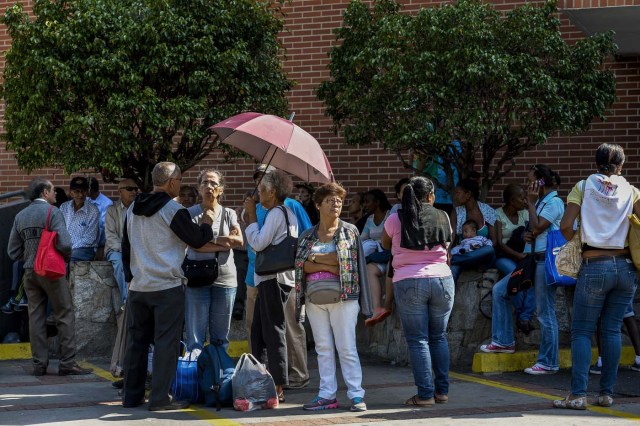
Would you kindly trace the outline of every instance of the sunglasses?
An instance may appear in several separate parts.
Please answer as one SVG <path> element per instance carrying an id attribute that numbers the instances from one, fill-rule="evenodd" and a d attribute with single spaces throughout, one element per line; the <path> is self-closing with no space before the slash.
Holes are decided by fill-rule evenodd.
<path id="1" fill-rule="evenodd" d="M 118 189 L 123 189 L 127 191 L 131 191 L 129 192 L 136 191 L 136 193 L 139 189 L 137 187 L 133 187 L 129 186 L 130 187 L 123 187 Z"/>

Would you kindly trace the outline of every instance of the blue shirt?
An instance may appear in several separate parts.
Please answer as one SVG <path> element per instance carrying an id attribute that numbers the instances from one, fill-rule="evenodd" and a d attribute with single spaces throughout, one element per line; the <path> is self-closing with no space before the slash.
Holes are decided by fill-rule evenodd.
<path id="1" fill-rule="evenodd" d="M 546 251 L 547 235 L 549 230 L 558 230 L 560 226 L 560 222 L 564 213 L 565 207 L 564 203 L 561 198 L 557 196 L 557 191 L 552 191 L 536 204 L 536 213 L 539 218 L 543 218 L 550 222 L 551 224 L 548 228 L 537 236 L 535 242 L 535 252 L 542 252 Z M 525 246 L 524 253 L 529 253 L 531 248 L 529 242 Z"/>
<path id="2" fill-rule="evenodd" d="M 295 200 L 290 198 L 286 198 L 283 204 L 294 213 L 298 222 L 298 236 L 307 229 L 311 228 L 312 225 L 308 216 L 302 204 Z M 251 287 L 255 287 L 254 276 L 254 271 L 256 254 L 250 246 L 248 246 L 247 255 L 248 253 L 248 258 L 247 275 L 244 282 Z M 259 202 L 256 206 L 256 213 L 258 226 L 260 229 L 263 225 L 268 212 Z"/>
<path id="3" fill-rule="evenodd" d="M 94 204 L 87 202 L 77 211 L 74 210 L 74 201 L 71 200 L 64 203 L 59 207 L 64 217 L 67 229 L 71 237 L 73 249 L 91 247 L 97 247 L 99 232 L 99 223 L 100 213 L 98 209 Z"/>
<path id="4" fill-rule="evenodd" d="M 105 246 L 106 240 L 105 228 L 105 224 L 106 212 L 109 206 L 113 205 L 113 201 L 100 192 L 98 197 L 94 200 L 89 197 L 85 200 L 91 203 L 97 207 L 100 213 L 99 230 L 99 236 L 98 247 L 102 247 Z"/>

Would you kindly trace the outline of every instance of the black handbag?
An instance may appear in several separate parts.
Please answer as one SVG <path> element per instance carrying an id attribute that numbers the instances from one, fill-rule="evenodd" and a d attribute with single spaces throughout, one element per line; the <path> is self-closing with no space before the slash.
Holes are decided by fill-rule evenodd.
<path id="1" fill-rule="evenodd" d="M 213 285 L 218 276 L 219 271 L 218 256 L 219 252 L 216 252 L 214 258 L 201 260 L 194 260 L 190 259 L 186 255 L 182 265 L 182 269 L 187 279 L 187 286 L 195 288 Z M 223 223 L 225 219 L 225 209 L 223 208 L 220 221 L 220 227 L 218 235 L 222 235 Z"/>
<path id="2" fill-rule="evenodd" d="M 284 240 L 277 244 L 273 244 L 256 254 L 255 269 L 255 273 L 261 276 L 270 275 L 285 271 L 294 269 L 298 238 L 290 236 L 289 225 L 287 210 L 282 206 L 277 209 L 282 211 L 285 217 L 287 235 Z"/>
<path id="3" fill-rule="evenodd" d="M 529 289 L 534 286 L 535 282 L 536 265 L 535 254 L 534 256 L 535 239 L 531 246 L 531 253 L 529 254 L 523 259 L 518 262 L 514 270 L 511 274 L 507 286 L 507 294 L 512 296 L 518 293 Z"/>

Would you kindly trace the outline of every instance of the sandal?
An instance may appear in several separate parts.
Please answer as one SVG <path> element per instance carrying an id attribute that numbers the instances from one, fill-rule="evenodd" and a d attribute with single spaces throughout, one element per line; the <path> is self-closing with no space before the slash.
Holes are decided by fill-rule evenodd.
<path id="1" fill-rule="evenodd" d="M 444 404 L 448 403 L 448 395 L 444 394 L 437 394 L 437 392 L 434 396 L 434 399 L 436 403 Z"/>
<path id="2" fill-rule="evenodd" d="M 279 404 L 280 403 L 285 403 L 285 398 L 284 393 L 282 390 L 277 396 Z"/>
<path id="3" fill-rule="evenodd" d="M 587 399 L 586 395 L 581 397 L 577 397 L 574 399 L 569 399 L 569 397 L 559 400 L 554 400 L 553 403 L 554 408 L 558 408 L 580 410 L 586 410 L 587 406 Z"/>
<path id="4" fill-rule="evenodd" d="M 418 395 L 414 395 L 406 401 L 405 401 L 404 405 L 408 406 L 429 407 L 435 405 L 435 400 L 433 397 L 425 400 L 419 399 Z"/>
<path id="5" fill-rule="evenodd" d="M 372 317 L 365 320 L 365 326 L 367 327 L 371 327 L 375 325 L 380 322 L 384 321 L 387 317 L 391 315 L 391 310 L 389 310 L 385 308 L 378 308 L 374 310 L 373 315 Z"/>
<path id="6" fill-rule="evenodd" d="M 613 404 L 613 400 L 612 396 L 608 395 L 600 395 L 599 397 L 598 395 L 595 406 L 596 405 L 603 407 L 611 407 Z"/>

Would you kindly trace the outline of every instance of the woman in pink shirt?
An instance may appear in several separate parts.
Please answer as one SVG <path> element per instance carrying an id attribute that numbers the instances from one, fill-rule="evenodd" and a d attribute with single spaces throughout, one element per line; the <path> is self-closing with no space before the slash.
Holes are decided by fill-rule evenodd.
<path id="1" fill-rule="evenodd" d="M 448 402 L 449 372 L 449 353 L 446 330 L 454 300 L 455 286 L 447 260 L 447 249 L 453 237 L 448 215 L 443 211 L 432 207 L 435 199 L 434 185 L 429 179 L 422 177 L 412 177 L 404 191 L 401 209 L 386 220 L 381 241 L 382 246 L 392 251 L 394 272 L 393 285 L 396 304 L 409 350 L 415 383 L 418 389 L 417 394 L 407 400 L 404 405 L 417 406 L 428 406 Z"/>

